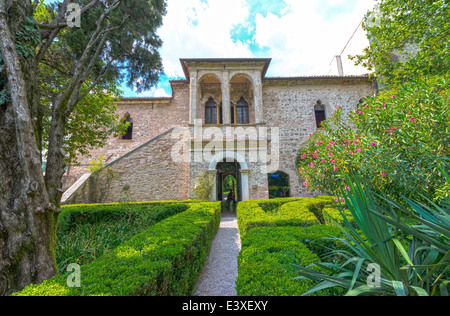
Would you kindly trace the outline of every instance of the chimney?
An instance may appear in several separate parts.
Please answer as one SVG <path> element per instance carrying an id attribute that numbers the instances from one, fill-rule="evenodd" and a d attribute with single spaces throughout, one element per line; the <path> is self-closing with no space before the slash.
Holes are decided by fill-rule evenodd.
<path id="1" fill-rule="evenodd" d="M 341 56 L 336 56 L 336 60 L 338 69 L 338 75 L 340 76 L 344 76 L 344 74 L 342 60 Z"/>

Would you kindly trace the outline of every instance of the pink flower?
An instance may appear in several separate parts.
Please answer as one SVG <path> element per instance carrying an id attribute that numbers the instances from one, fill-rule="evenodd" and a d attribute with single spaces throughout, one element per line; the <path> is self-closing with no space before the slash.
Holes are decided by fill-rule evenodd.
<path id="1" fill-rule="evenodd" d="M 319 141 L 318 144 L 319 146 L 323 144 L 323 142 Z"/>
<path id="2" fill-rule="evenodd" d="M 355 151 L 355 153 L 357 153 L 361 152 L 361 149 L 359 148 L 358 147 Z"/>
<path id="3" fill-rule="evenodd" d="M 325 178 L 325 175 L 322 175 L 322 178 Z"/>
<path id="4" fill-rule="evenodd" d="M 309 173 L 309 170 L 306 170 L 306 173 Z"/>
<path id="5" fill-rule="evenodd" d="M 392 95 L 392 98 L 395 98 L 395 95 Z"/>
<path id="6" fill-rule="evenodd" d="M 342 108 L 342 106 L 340 105 L 336 106 L 339 108 Z"/>
<path id="7" fill-rule="evenodd" d="M 304 160 L 306 157 L 306 153 L 302 155 L 301 158 Z"/>
<path id="8" fill-rule="evenodd" d="M 335 145 L 335 142 L 333 141 L 330 142 L 331 145 Z"/>
<path id="9" fill-rule="evenodd" d="M 346 190 L 350 190 L 350 187 L 348 186 L 345 187 Z"/>
<path id="10" fill-rule="evenodd" d="M 413 117 L 411 117 L 410 120 L 412 122 L 416 119 Z"/>
<path id="11" fill-rule="evenodd" d="M 342 201 L 340 202 L 344 202 L 345 201 L 344 198 L 339 199 Z"/>
<path id="12" fill-rule="evenodd" d="M 386 174 L 382 173 L 381 175 L 382 177 L 386 177 Z"/>
<path id="13" fill-rule="evenodd" d="M 386 103 L 383 103 L 382 107 L 383 106 L 385 109 L 386 107 Z"/>
<path id="14" fill-rule="evenodd" d="M 374 142 L 370 144 L 373 146 L 377 146 L 377 144 L 378 143 Z"/>
<path id="15" fill-rule="evenodd" d="M 331 158 L 332 156 L 332 154 L 330 150 L 328 154 Z"/>
<path id="16" fill-rule="evenodd" d="M 337 171 L 339 169 L 336 167 L 334 167 L 334 171 Z"/>
<path id="17" fill-rule="evenodd" d="M 339 202 L 338 201 L 337 197 L 336 199 L 334 199 L 335 202 Z"/>

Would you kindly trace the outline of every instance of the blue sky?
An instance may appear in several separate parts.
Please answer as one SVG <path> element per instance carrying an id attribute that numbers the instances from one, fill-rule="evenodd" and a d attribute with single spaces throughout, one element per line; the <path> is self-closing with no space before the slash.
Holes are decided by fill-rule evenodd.
<path id="1" fill-rule="evenodd" d="M 365 13 L 373 8 L 375 0 L 167 0 L 167 14 L 158 33 L 164 43 L 160 51 L 163 61 L 165 73 L 156 87 L 139 95 L 123 86 L 124 97 L 149 96 L 171 96 L 169 80 L 185 78 L 179 62 L 179 58 L 272 58 L 272 63 L 266 76 L 337 75 L 337 66 L 333 60 L 334 56 L 339 55 L 360 23 Z M 368 39 L 360 26 L 342 56 L 345 75 L 351 75 L 368 73 L 366 69 L 355 66 L 346 56 L 361 53 L 364 48 L 368 46 Z"/>

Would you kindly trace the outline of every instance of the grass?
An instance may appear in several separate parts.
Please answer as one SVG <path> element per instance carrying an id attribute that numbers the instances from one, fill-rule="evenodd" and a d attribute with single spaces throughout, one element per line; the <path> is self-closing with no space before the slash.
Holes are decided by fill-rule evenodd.
<path id="1" fill-rule="evenodd" d="M 185 210 L 187 206 L 177 205 L 157 205 L 153 206 L 149 205 L 136 205 L 132 206 L 102 206 L 95 206 L 90 209 L 83 208 L 66 210 L 64 215 L 60 220 L 57 235 L 56 260 L 58 268 L 61 274 L 65 273 L 68 265 L 75 263 L 81 265 L 83 265 L 94 261 L 106 253 L 110 252 L 129 239 L 147 229 L 156 223 L 181 211 Z"/>

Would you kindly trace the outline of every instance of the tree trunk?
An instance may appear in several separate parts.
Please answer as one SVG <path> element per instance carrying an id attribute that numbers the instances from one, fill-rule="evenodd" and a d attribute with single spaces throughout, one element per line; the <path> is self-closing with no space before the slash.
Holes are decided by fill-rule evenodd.
<path id="1" fill-rule="evenodd" d="M 49 197 L 44 180 L 40 156 L 41 154 L 37 147 L 33 121 L 31 117 L 27 94 L 27 85 L 22 71 L 20 62 L 8 24 L 8 17 L 5 0 L 0 0 L 0 49 L 8 80 L 8 88 L 12 97 L 10 103 L 0 107 L 0 295 L 7 295 L 20 290 L 31 283 L 38 284 L 54 276 L 57 272 L 55 260 L 56 228 L 59 204 Z"/>

